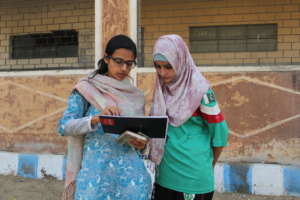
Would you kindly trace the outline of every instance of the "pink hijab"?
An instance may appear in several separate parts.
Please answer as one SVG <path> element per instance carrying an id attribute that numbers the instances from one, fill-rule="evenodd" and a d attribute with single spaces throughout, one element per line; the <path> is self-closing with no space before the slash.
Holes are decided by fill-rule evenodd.
<path id="1" fill-rule="evenodd" d="M 181 37 L 177 35 L 164 35 L 159 38 L 154 45 L 153 56 L 160 54 L 164 56 L 173 67 L 177 75 L 175 81 L 165 86 L 156 73 L 156 83 L 151 115 L 167 115 L 169 118 L 169 123 L 173 126 L 178 127 L 188 120 L 200 105 L 201 100 L 203 96 L 207 91 L 210 86 L 208 82 L 197 69 L 189 51 L 185 43 Z"/>

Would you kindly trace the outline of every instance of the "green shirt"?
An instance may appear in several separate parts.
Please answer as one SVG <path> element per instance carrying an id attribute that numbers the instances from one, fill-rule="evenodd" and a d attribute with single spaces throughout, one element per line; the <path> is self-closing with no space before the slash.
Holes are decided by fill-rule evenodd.
<path id="1" fill-rule="evenodd" d="M 210 89 L 203 97 L 201 102 L 199 116 L 193 116 L 187 121 L 179 127 L 175 127 L 169 124 L 167 135 L 167 142 L 166 142 L 164 155 L 159 166 L 156 182 L 160 185 L 167 188 L 185 193 L 198 194 L 208 193 L 214 190 L 214 175 L 212 163 L 213 161 L 213 151 L 212 147 L 216 147 L 225 146 L 227 143 L 228 129 L 226 123 L 215 99 L 213 91 Z"/>

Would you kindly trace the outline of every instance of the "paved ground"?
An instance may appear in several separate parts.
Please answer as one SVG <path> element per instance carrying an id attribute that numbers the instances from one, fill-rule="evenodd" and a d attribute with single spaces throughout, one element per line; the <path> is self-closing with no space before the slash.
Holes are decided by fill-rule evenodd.
<path id="1" fill-rule="evenodd" d="M 28 179 L 12 176 L 0 176 L 0 200 L 60 200 L 62 190 L 63 186 L 63 182 L 50 178 L 38 180 Z M 242 194 L 224 193 L 216 193 L 213 200 L 300 200 L 300 198 L 287 196 L 281 196 L 277 197 L 273 196 L 249 195 Z"/>

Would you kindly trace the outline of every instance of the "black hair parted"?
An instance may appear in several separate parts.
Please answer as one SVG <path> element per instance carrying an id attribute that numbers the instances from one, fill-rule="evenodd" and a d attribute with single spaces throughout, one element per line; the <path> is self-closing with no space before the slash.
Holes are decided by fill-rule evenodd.
<path id="1" fill-rule="evenodd" d="M 133 40 L 128 37 L 128 36 L 120 34 L 113 37 L 109 40 L 106 46 L 105 51 L 106 57 L 112 56 L 113 53 L 118 49 L 122 48 L 127 49 L 133 52 L 134 56 L 134 59 L 136 59 L 137 55 L 137 50 L 136 45 L 133 41 Z M 95 72 L 94 71 L 93 77 L 97 74 L 106 74 L 108 71 L 108 66 L 104 61 L 105 56 L 103 58 L 99 60 L 97 64 L 98 68 Z"/>

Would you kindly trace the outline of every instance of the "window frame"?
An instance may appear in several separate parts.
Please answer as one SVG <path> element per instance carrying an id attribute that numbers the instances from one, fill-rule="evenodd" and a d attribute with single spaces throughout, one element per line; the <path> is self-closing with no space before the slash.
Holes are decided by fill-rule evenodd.
<path id="1" fill-rule="evenodd" d="M 193 26 L 189 27 L 189 41 L 191 53 L 215 53 L 238 52 L 252 52 L 273 51 L 277 51 L 278 41 L 278 26 L 275 22 L 270 24 L 248 24 L 232 25 L 210 26 Z M 203 39 L 195 39 L 195 35 L 197 30 L 199 31 L 199 29 L 203 29 L 205 31 L 210 32 L 210 34 L 203 32 L 198 32 L 200 38 L 203 33 Z M 228 32 L 236 33 L 232 38 L 226 37 L 230 34 L 222 34 L 222 30 L 226 30 L 226 28 Z M 272 27 L 271 34 L 262 35 L 262 38 L 258 38 L 260 33 L 268 32 L 270 27 Z M 211 48 L 212 49 L 201 49 L 201 43 Z M 250 36 L 251 31 L 256 33 L 257 38 L 253 37 L 254 34 Z M 261 43 L 255 42 L 255 40 L 266 41 L 265 43 Z M 230 28 L 236 28 L 237 31 L 230 30 Z M 240 50 L 238 50 L 238 42 L 240 42 Z M 227 49 L 230 47 L 230 44 L 233 44 L 231 49 Z M 237 46 L 234 46 L 234 42 L 236 42 Z M 261 47 L 266 44 L 265 48 Z M 212 32 L 215 28 L 215 33 Z M 265 29 L 261 28 L 265 26 Z M 248 47 L 252 45 L 254 47 Z M 239 32 L 242 34 L 238 34 Z M 197 46 L 197 42 L 199 46 Z"/>

